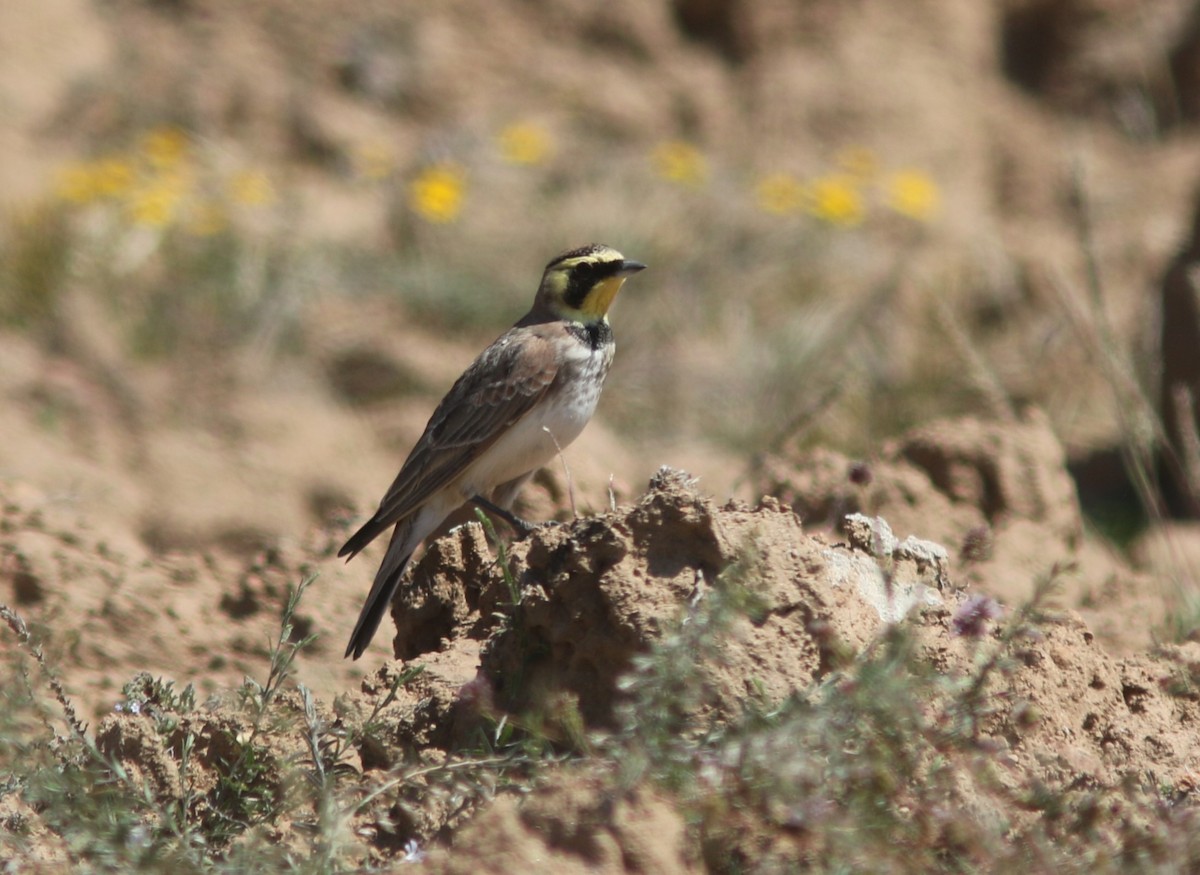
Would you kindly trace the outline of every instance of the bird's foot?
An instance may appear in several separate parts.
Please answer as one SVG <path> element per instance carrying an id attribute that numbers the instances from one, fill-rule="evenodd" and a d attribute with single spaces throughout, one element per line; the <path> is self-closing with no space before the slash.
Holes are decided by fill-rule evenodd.
<path id="1" fill-rule="evenodd" d="M 541 528 L 555 524 L 551 522 L 532 522 L 517 516 L 510 511 L 497 505 L 479 494 L 472 498 L 471 502 L 498 517 L 511 526 L 520 538 L 524 538 Z"/>

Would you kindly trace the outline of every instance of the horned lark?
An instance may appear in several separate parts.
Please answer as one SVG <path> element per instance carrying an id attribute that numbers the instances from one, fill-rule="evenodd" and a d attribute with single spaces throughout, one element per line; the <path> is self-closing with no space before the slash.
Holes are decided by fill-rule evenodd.
<path id="1" fill-rule="evenodd" d="M 646 267 L 605 245 L 593 244 L 562 253 L 547 264 L 531 310 L 493 343 L 472 363 L 441 401 L 372 518 L 346 542 L 337 555 L 352 558 L 388 527 L 394 527 L 391 541 L 349 641 L 345 655 L 359 658 L 370 642 L 390 604 L 404 570 L 417 546 L 455 510 L 468 501 L 504 513 L 532 474 L 576 438 L 592 416 L 614 355 L 615 344 L 606 313 L 627 277 Z"/>

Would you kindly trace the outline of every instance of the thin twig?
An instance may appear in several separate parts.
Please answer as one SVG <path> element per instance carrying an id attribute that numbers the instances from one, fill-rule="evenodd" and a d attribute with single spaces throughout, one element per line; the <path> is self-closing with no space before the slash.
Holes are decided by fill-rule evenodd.
<path id="1" fill-rule="evenodd" d="M 573 479 L 562 448 L 552 431 L 547 427 L 543 426 L 543 430 L 549 435 L 555 446 L 566 477 L 568 496 L 573 519 L 578 519 L 578 515 L 576 507 L 573 489 Z"/>
<path id="2" fill-rule="evenodd" d="M 1126 365 L 1104 306 L 1104 294 L 1090 210 L 1087 199 L 1081 162 L 1076 161 L 1072 168 L 1070 205 L 1077 239 L 1084 261 L 1090 320 L 1087 324 L 1092 329 L 1090 333 L 1077 324 L 1077 330 L 1092 349 L 1094 359 L 1102 370 L 1112 392 L 1122 439 L 1120 449 L 1125 465 L 1145 511 L 1152 521 L 1161 522 L 1164 515 L 1163 501 L 1154 474 L 1152 448 L 1144 438 L 1145 426 L 1149 425 L 1154 433 L 1151 443 L 1163 444 L 1163 428 L 1149 401 Z M 1058 289 L 1065 300 L 1064 290 Z"/>
<path id="3" fill-rule="evenodd" d="M 986 400 L 993 416 L 1006 423 L 1013 423 L 1018 419 L 1011 400 L 994 369 L 971 340 L 958 317 L 944 298 L 937 301 L 934 315 L 939 325 L 950 340 L 956 351 L 965 363 L 970 377 Z"/>
<path id="4" fill-rule="evenodd" d="M 1184 482 L 1184 487 L 1194 499 L 1200 499 L 1200 435 L 1197 431 L 1195 401 L 1189 386 L 1177 385 L 1172 388 L 1172 398 L 1179 430 L 1178 438 L 1180 446 L 1175 449 L 1179 457 L 1179 466 L 1182 471 Z"/>
<path id="5" fill-rule="evenodd" d="M 6 605 L 0 605 L 0 615 L 17 637 L 22 646 L 32 655 L 61 708 L 66 722 L 72 733 L 79 740 L 87 742 L 86 732 L 88 727 L 79 718 L 60 680 L 50 668 L 40 645 L 35 644 L 26 624 L 22 617 Z"/>
<path id="6" fill-rule="evenodd" d="M 868 294 L 865 301 L 854 308 L 853 315 L 843 319 L 820 340 L 807 354 L 808 360 L 823 361 L 831 359 L 833 350 L 848 350 L 859 332 L 867 329 L 884 314 L 890 312 L 889 305 L 899 289 L 912 258 L 913 246 L 905 246 L 897 255 L 888 272 Z M 763 451 L 754 455 L 735 479 L 732 488 L 737 489 L 760 470 L 765 456 L 781 452 L 789 442 L 795 443 L 800 435 L 812 428 L 819 418 L 842 394 L 846 387 L 846 379 L 840 375 L 832 384 L 821 389 L 818 395 L 790 417 L 765 444 Z M 839 370 L 843 374 L 846 368 L 836 369 L 825 367 L 824 371 Z"/>

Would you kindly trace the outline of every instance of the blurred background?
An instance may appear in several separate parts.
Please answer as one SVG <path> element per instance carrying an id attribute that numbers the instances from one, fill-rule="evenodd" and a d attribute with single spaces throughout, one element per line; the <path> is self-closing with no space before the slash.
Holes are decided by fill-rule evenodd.
<path id="1" fill-rule="evenodd" d="M 908 0 L 646 0 L 405 3 L 265 0 L 7 0 L 0 7 L 0 486 L 11 518 L 46 513 L 83 532 L 84 557 L 61 560 L 62 542 L 6 549 L 13 599 L 61 626 L 85 614 L 110 633 L 99 662 L 120 663 L 120 647 L 177 665 L 179 644 L 221 625 L 247 660 L 262 656 L 253 618 L 271 625 L 285 580 L 263 584 L 278 544 L 338 540 L 346 525 L 372 509 L 443 392 L 480 349 L 526 310 L 545 262 L 563 248 L 601 240 L 652 266 L 627 286 L 611 315 L 620 348 L 598 419 L 565 456 L 580 514 L 636 494 L 660 463 L 688 468 L 715 497 L 758 498 L 763 459 L 826 448 L 867 459 L 911 428 L 962 415 L 1003 424 L 1038 408 L 1076 473 L 1093 534 L 1118 551 L 1136 542 L 1151 521 L 1192 514 L 1187 459 L 1200 459 L 1187 387 L 1200 390 L 1200 340 L 1190 262 L 1200 251 L 1193 220 L 1200 169 L 1200 5 L 1192 0 Z M 371 558 L 319 567 L 322 616 L 340 642 L 374 571 Z M 195 665 L 213 672 L 238 668 L 194 640 Z M 567 507 L 561 483 L 545 481 L 548 513 Z M 160 574 L 128 584 L 140 567 L 173 568 L 166 590 Z M 101 543 L 122 570 L 97 568 Z"/>

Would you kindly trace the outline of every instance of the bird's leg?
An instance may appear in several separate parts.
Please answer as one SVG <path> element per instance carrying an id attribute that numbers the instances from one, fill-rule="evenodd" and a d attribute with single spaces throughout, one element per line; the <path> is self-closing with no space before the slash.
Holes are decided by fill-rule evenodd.
<path id="1" fill-rule="evenodd" d="M 469 500 L 507 523 L 523 538 L 545 525 L 525 520 L 517 516 L 510 511 L 501 507 L 480 495 L 476 495 Z"/>

